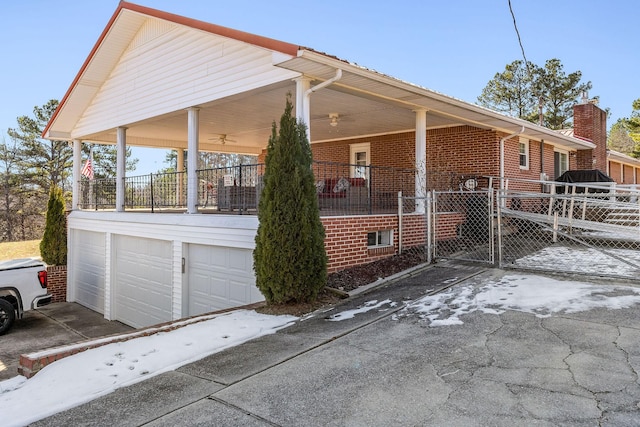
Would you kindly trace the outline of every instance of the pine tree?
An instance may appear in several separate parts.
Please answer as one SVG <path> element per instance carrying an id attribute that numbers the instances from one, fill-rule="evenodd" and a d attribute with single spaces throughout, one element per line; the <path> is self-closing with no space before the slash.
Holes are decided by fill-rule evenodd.
<path id="1" fill-rule="evenodd" d="M 259 222 L 254 253 L 254 268 L 256 275 L 256 283 L 268 303 L 275 304 L 313 301 L 326 283 L 327 273 L 327 257 L 324 245 L 324 229 L 320 218 L 314 178 L 312 170 L 312 155 L 306 132 L 306 125 L 296 120 L 292 115 L 291 95 L 287 95 L 285 110 L 280 120 L 279 132 L 274 121 L 265 161 L 264 188 L 260 197 L 258 214 Z"/>
<path id="2" fill-rule="evenodd" d="M 66 265 L 67 257 L 67 244 L 66 227 L 65 204 L 62 190 L 58 187 L 53 186 L 50 190 L 49 198 L 46 215 L 46 222 L 44 235 L 40 245 L 40 250 L 41 256 L 44 262 L 50 265 Z"/>

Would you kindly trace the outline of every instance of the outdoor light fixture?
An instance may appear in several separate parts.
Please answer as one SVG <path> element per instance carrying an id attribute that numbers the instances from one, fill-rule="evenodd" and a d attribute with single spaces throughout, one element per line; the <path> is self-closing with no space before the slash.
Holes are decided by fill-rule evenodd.
<path id="1" fill-rule="evenodd" d="M 336 127 L 338 124 L 339 114 L 337 113 L 329 113 L 330 123 L 330 124 L 332 127 Z"/>

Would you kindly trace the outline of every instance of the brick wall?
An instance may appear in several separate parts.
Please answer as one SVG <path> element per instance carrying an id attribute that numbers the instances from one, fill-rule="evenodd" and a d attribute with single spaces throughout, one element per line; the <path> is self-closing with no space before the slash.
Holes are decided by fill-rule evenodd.
<path id="1" fill-rule="evenodd" d="M 398 227 L 397 215 L 380 215 L 378 216 L 355 216 L 325 217 L 321 218 L 325 231 L 325 246 L 329 260 L 327 272 L 331 273 L 356 265 L 369 263 L 392 255 L 397 253 L 398 239 L 397 233 Z M 393 245 L 386 248 L 368 249 L 367 244 L 367 233 L 382 230 L 393 230 Z"/>
<path id="2" fill-rule="evenodd" d="M 408 214 L 403 216 L 403 225 L 402 242 L 403 250 L 408 248 L 425 245 L 426 244 L 427 226 L 427 218 L 425 214 Z"/>
<path id="3" fill-rule="evenodd" d="M 66 301 L 67 287 L 67 268 L 66 264 L 61 266 L 47 266 L 48 291 L 53 297 L 51 302 L 62 302 Z"/>
<path id="4" fill-rule="evenodd" d="M 445 213 L 440 213 L 436 214 L 435 226 L 436 240 L 448 240 L 457 238 L 459 226 L 466 221 L 466 215 L 461 212 L 447 212 Z"/>
<path id="5" fill-rule="evenodd" d="M 453 171 L 460 174 L 472 174 L 497 176 L 499 172 L 499 138 L 496 132 L 467 126 L 449 127 L 427 131 L 427 169 L 431 171 L 449 172 Z"/>
<path id="6" fill-rule="evenodd" d="M 603 172 L 606 172 L 607 159 L 606 146 L 607 137 L 606 126 L 606 112 L 602 110 L 594 104 L 590 103 L 583 103 L 574 105 L 574 135 L 579 138 L 583 138 L 592 142 L 597 146 L 593 149 L 585 150 L 578 150 L 576 161 L 576 168 L 585 170 L 598 169 Z"/>
<path id="7" fill-rule="evenodd" d="M 553 146 L 549 144 L 544 144 L 544 173 L 552 180 L 555 178 L 554 173 L 554 151 Z"/>

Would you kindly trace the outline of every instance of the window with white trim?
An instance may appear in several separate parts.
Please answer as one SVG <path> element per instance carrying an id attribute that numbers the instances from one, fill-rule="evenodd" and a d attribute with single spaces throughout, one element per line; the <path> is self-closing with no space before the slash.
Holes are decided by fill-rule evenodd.
<path id="1" fill-rule="evenodd" d="M 367 235 L 367 244 L 368 248 L 386 247 L 393 245 L 393 234 L 392 230 L 378 230 L 380 231 L 369 232 Z"/>
<path id="2" fill-rule="evenodd" d="M 527 170 L 529 169 L 529 139 L 521 137 L 519 139 L 519 165 L 520 169 Z"/>
<path id="3" fill-rule="evenodd" d="M 352 164 L 351 169 L 351 178 L 368 178 L 368 173 L 367 168 L 370 164 L 370 143 L 360 143 L 356 144 L 350 144 L 350 163 Z"/>

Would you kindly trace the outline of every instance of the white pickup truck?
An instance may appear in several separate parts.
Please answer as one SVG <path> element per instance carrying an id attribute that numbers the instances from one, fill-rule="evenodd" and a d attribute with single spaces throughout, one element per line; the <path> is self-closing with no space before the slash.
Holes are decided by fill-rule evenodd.
<path id="1" fill-rule="evenodd" d="M 0 336 L 9 330 L 16 318 L 20 319 L 25 311 L 38 308 L 48 304 L 52 301 L 52 297 L 47 291 L 47 272 L 46 265 L 41 261 L 35 258 L 26 258 L 0 262 Z"/>

